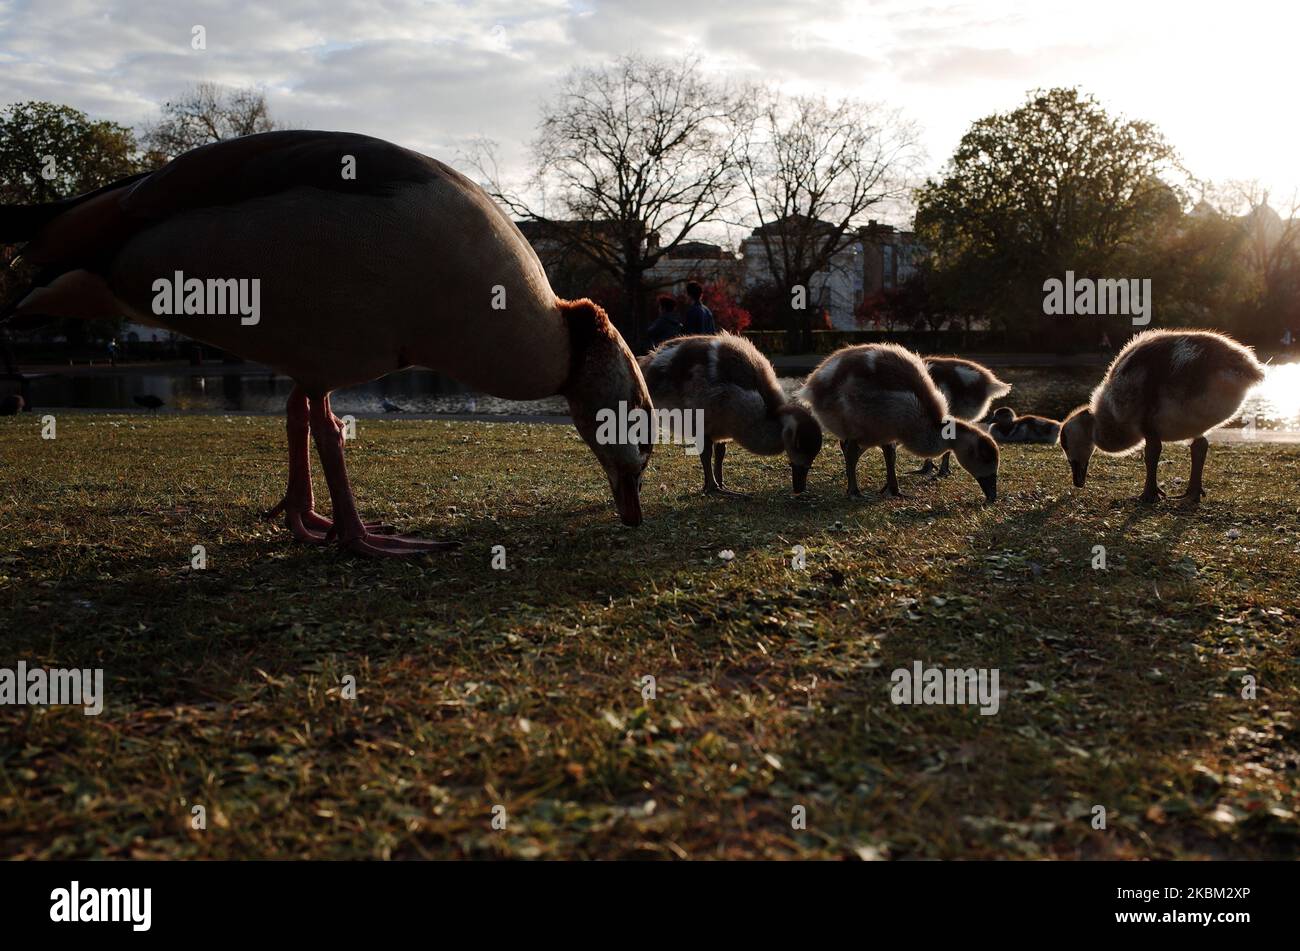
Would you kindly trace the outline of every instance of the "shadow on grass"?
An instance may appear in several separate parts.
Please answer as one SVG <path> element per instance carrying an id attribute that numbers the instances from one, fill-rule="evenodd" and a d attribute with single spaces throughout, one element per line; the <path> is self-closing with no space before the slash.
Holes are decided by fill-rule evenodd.
<path id="1" fill-rule="evenodd" d="M 1203 520 L 1199 513 L 1065 496 L 984 520 L 964 552 L 908 590 L 915 599 L 875 642 L 871 654 L 818 696 L 818 712 L 781 748 L 787 776 L 804 780 L 780 785 L 787 798 L 774 809 L 787 816 L 792 802 L 821 813 L 817 837 L 838 842 L 849 856 L 855 847 L 893 857 L 1115 857 L 1156 854 L 1287 855 L 1293 846 L 1290 832 L 1267 826 L 1244 847 L 1230 830 L 1208 831 L 1198 817 L 1213 808 L 1219 789 L 1185 759 L 1189 747 L 1219 749 L 1252 706 L 1238 696 L 1241 659 L 1217 649 L 1221 592 L 1199 577 L 1196 564 L 1182 549 L 1186 533 Z M 975 706 L 895 706 L 891 700 L 891 671 L 933 666 L 998 670 L 1003 698 L 996 715 L 982 717 Z M 1124 514 L 1117 527 L 1095 526 L 1097 507 Z M 1109 833 L 1090 826 L 1098 804 L 1109 811 Z M 913 511 L 899 521 L 916 521 L 932 514 Z M 864 611 L 863 627 L 881 620 Z M 1181 824 L 1165 818 L 1177 808 Z"/>
<path id="2" fill-rule="evenodd" d="M 782 854 L 1003 855 L 1084 852 L 1087 820 L 1067 812 L 1105 802 L 1126 845 L 1136 840 L 1131 811 L 1157 799 L 1179 752 L 1222 731 L 1204 700 L 1228 660 L 1180 650 L 1211 635 L 1213 593 L 1177 550 L 1200 518 L 1105 505 L 1102 494 L 1052 496 L 1033 486 L 1065 478 L 1056 455 L 1011 457 L 1004 502 L 989 508 L 964 472 L 935 487 L 905 477 L 906 501 L 847 500 L 837 452 L 821 455 L 806 497 L 790 498 L 785 464 L 728 454 L 729 480 L 751 500 L 700 496 L 698 461 L 658 454 L 646 481 L 646 524 L 635 530 L 619 526 L 586 447 L 525 429 L 389 426 L 380 440 L 351 451 L 362 512 L 422 533 L 463 541 L 463 551 L 405 562 L 371 562 L 292 543 L 284 530 L 256 518 L 281 490 L 280 446 L 261 429 L 241 438 L 211 422 L 152 426 L 95 442 L 88 471 L 63 471 L 53 457 L 23 471 L 22 537 L 44 540 L 5 548 L 6 654 L 59 666 L 105 666 L 114 709 L 96 725 L 58 721 L 81 744 L 102 743 L 150 806 L 151 835 L 164 837 L 175 808 L 160 795 L 209 795 L 277 822 L 241 823 L 229 839 L 190 845 L 245 855 L 280 852 L 256 828 L 317 833 L 316 810 L 367 817 L 365 832 L 331 826 L 325 854 L 368 854 L 392 837 L 394 854 L 464 854 L 514 840 L 467 838 L 487 803 L 507 801 L 528 846 L 569 854 L 683 854 Z M 893 707 L 888 672 L 915 659 L 947 666 L 998 666 L 1008 695 L 995 718 L 949 707 Z M 67 790 L 96 781 L 93 769 L 75 758 L 58 784 L 43 760 L 33 782 L 66 813 L 76 806 Z M 354 709 L 318 701 L 341 670 L 366 671 L 364 702 Z M 185 704 L 205 707 L 199 723 L 178 719 L 165 748 L 180 766 L 159 767 L 153 730 Z M 287 765 L 259 764 L 284 786 L 257 785 L 249 761 L 273 753 Z M 644 704 L 635 679 L 648 670 L 660 675 L 660 699 Z M 811 806 L 807 839 L 790 830 L 791 805 Z M 132 830 L 131 805 L 94 828 Z M 191 544 L 207 544 L 209 569 L 190 571 Z M 1093 544 L 1107 545 L 1110 568 L 1092 571 Z M 790 567 L 792 545 L 807 547 L 807 572 Z M 112 729 L 136 741 L 120 751 L 100 734 Z M 628 818 L 654 792 L 660 812 Z M 505 546 L 508 569 L 490 568 L 494 545 Z M 392 809 L 415 798 L 420 822 Z"/>

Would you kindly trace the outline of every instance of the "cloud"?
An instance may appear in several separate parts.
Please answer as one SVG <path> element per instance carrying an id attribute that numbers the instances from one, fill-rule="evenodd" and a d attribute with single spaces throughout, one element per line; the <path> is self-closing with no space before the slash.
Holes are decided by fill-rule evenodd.
<path id="1" fill-rule="evenodd" d="M 1252 13 L 1252 0 L 1241 0 L 1227 13 L 1211 0 L 1188 0 L 1177 17 L 1124 0 L 1093 0 L 1084 8 L 1069 0 L 991 0 L 917 5 L 911 0 L 712 0 L 278 0 L 273 4 L 234 0 L 17 0 L 0 2 L 0 86 L 6 101 L 44 99 L 73 105 L 95 116 L 137 126 L 156 118 L 160 103 L 202 80 L 264 88 L 274 115 L 297 126 L 364 131 L 455 161 L 457 149 L 476 135 L 496 139 L 508 165 L 522 166 L 541 104 L 570 67 L 596 65 L 633 50 L 657 56 L 695 52 L 709 71 L 783 84 L 794 91 L 852 95 L 897 106 L 920 124 L 933 166 L 945 159 L 970 121 L 1017 105 L 1031 87 L 1080 84 L 1116 111 L 1157 122 L 1202 175 L 1245 177 L 1287 174 L 1300 143 L 1294 125 L 1278 121 L 1267 91 L 1289 87 L 1290 39 L 1300 15 L 1274 5 Z M 197 24 L 207 28 L 207 50 L 190 48 L 191 29 Z"/>

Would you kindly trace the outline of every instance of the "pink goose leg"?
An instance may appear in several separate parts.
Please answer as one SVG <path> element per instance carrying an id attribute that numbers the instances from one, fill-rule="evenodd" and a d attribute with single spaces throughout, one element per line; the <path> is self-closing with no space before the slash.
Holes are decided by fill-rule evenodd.
<path id="1" fill-rule="evenodd" d="M 310 400 L 310 429 L 319 454 L 331 497 L 334 520 L 327 537 L 336 537 L 340 544 L 351 551 L 373 556 L 407 556 L 459 547 L 459 543 L 418 539 L 406 536 L 378 534 L 362 522 L 358 514 L 346 469 L 341 422 L 331 413 L 327 394 L 320 398 Z"/>
<path id="2" fill-rule="evenodd" d="M 289 452 L 289 480 L 285 495 L 279 504 L 263 514 L 266 518 L 273 519 L 283 512 L 288 527 L 296 539 L 311 544 L 323 544 L 329 540 L 327 534 L 332 528 L 332 522 L 314 511 L 314 495 L 311 480 L 309 442 L 309 407 L 307 394 L 296 385 L 287 400 L 287 428 Z M 365 527 L 376 534 L 392 533 L 395 529 L 391 526 L 372 524 Z"/>

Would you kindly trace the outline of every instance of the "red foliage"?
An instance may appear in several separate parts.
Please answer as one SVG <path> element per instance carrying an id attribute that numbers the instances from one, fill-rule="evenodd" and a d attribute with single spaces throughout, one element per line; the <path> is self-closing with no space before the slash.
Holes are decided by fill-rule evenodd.
<path id="1" fill-rule="evenodd" d="M 738 290 L 731 281 L 725 278 L 720 278 L 712 282 L 702 283 L 704 303 L 712 312 L 719 329 L 738 335 L 752 324 L 752 314 L 740 304 Z"/>

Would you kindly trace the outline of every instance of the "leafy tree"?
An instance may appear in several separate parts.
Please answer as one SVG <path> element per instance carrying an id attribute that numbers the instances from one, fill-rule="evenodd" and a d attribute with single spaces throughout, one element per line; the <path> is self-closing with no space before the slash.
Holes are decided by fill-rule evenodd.
<path id="1" fill-rule="evenodd" d="M 84 113 L 69 106 L 39 101 L 13 103 L 0 112 L 0 204 L 31 204 L 48 202 L 90 191 L 144 169 L 133 130 L 110 121 L 92 120 Z M 0 246 L 0 306 L 5 306 L 28 289 L 32 277 L 31 268 L 21 265 L 16 268 L 6 266 L 18 253 L 16 246 Z M 89 329 L 83 321 L 64 321 L 69 339 L 83 339 L 91 329 L 109 333 L 121 321 L 116 318 Z"/>
<path id="2" fill-rule="evenodd" d="M 939 180 L 928 180 L 917 192 L 916 228 L 934 263 L 938 285 L 946 289 L 952 310 L 982 313 L 1024 338 L 1041 329 L 1043 281 L 1072 269 L 1078 277 L 1125 277 L 1136 250 L 1163 226 L 1179 220 L 1183 193 L 1169 182 L 1184 178 L 1175 152 L 1152 123 L 1111 117 L 1093 97 L 1070 88 L 1033 91 L 1023 107 L 977 120 L 966 132 Z"/>
<path id="3" fill-rule="evenodd" d="M 865 329 L 883 329 L 891 332 L 897 329 L 914 329 L 923 323 L 937 331 L 948 318 L 947 314 L 935 308 L 924 270 L 919 269 L 898 287 L 886 288 L 866 297 L 855 312 L 855 322 Z"/>
<path id="4" fill-rule="evenodd" d="M 1247 290 L 1240 297 L 1239 318 L 1248 337 L 1274 345 L 1285 328 L 1300 332 L 1300 199 L 1293 195 L 1285 218 L 1270 206 L 1269 193 L 1256 182 L 1238 182 L 1231 185 L 1232 205 L 1245 211 L 1235 222 L 1238 227 L 1241 263 L 1246 273 Z"/>
<path id="5" fill-rule="evenodd" d="M 46 102 L 33 101 L 13 104 L 0 111 L 0 203 L 26 204 L 47 202 L 88 191 L 140 170 L 139 150 L 132 129 L 111 122 L 91 120 L 85 113 L 67 106 Z"/>

